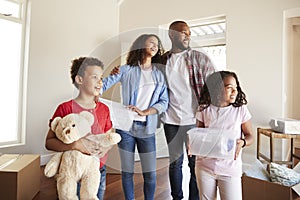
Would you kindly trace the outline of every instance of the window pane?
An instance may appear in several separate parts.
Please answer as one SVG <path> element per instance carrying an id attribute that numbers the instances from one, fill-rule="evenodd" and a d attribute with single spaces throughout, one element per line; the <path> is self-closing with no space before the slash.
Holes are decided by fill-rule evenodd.
<path id="1" fill-rule="evenodd" d="M 226 46 L 224 45 L 218 45 L 220 46 L 216 46 L 204 47 L 202 48 L 209 56 L 213 61 L 218 71 L 221 70 L 225 70 L 226 68 Z"/>
<path id="2" fill-rule="evenodd" d="M 0 142 L 4 142 L 17 140 L 18 136 L 18 125 L 19 91 L 20 69 L 20 55 L 21 43 L 22 25 L 17 23 L 1 19 L 0 20 L 0 25 L 1 29 L 0 36 L 0 56 L 1 54 L 0 65 L 2 70 L 0 82 L 0 90 L 3 95 L 0 99 L 1 110 L 0 119 L 1 134 L 0 135 Z"/>
<path id="3" fill-rule="evenodd" d="M 19 8 L 20 8 L 18 3 L 11 2 L 4 0 L 0 0 L 0 13 L 6 15 L 12 16 L 18 18 L 19 18 Z"/>

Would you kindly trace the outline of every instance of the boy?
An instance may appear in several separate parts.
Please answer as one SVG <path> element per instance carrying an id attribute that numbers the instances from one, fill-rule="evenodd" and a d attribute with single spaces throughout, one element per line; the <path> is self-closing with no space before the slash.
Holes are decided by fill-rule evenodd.
<path id="1" fill-rule="evenodd" d="M 112 127 L 112 123 L 110 117 L 109 108 L 101 102 L 96 102 L 95 100 L 100 95 L 100 91 L 102 87 L 103 63 L 98 59 L 90 57 L 81 57 L 72 61 L 71 70 L 71 76 L 72 82 L 79 91 L 79 93 L 77 97 L 71 100 L 64 102 L 58 106 L 54 114 L 50 120 L 49 127 L 54 117 L 63 117 L 71 113 L 79 113 L 83 111 L 90 111 L 94 116 L 95 121 L 92 127 L 92 134 L 101 134 L 109 131 Z M 77 150 L 86 154 L 95 154 L 100 153 L 96 142 L 89 140 L 84 137 L 70 144 L 65 144 L 58 139 L 53 131 L 49 129 L 46 139 L 45 145 L 48 150 L 59 151 L 59 152 L 71 150 Z M 100 173 L 101 173 L 99 190 L 97 195 L 100 200 L 103 200 L 104 196 L 106 181 L 106 168 L 105 163 L 107 159 L 107 153 L 100 161 Z M 78 183 L 77 194 L 79 194 L 80 186 Z"/>

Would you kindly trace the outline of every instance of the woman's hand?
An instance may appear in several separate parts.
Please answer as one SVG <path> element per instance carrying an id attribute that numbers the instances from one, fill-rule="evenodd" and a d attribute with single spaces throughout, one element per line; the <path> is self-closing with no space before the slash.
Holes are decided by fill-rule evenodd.
<path id="1" fill-rule="evenodd" d="M 150 109 L 143 110 L 143 111 L 136 107 L 137 106 L 130 105 L 126 107 L 135 112 L 140 116 L 145 116 L 150 115 Z"/>
<path id="2" fill-rule="evenodd" d="M 120 66 L 116 66 L 118 67 L 114 67 L 110 73 L 110 75 L 115 75 L 120 73 Z"/>

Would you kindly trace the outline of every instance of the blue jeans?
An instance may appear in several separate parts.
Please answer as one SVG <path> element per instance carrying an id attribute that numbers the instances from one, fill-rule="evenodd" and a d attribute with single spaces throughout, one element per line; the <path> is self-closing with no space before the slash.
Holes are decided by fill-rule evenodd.
<path id="1" fill-rule="evenodd" d="M 101 173 L 100 180 L 100 184 L 98 190 L 97 196 L 99 200 L 103 200 L 104 198 L 105 191 L 106 187 L 106 165 L 104 165 L 104 166 L 100 168 L 100 175 Z M 80 181 L 77 185 L 77 195 L 79 198 L 80 200 Z"/>
<path id="2" fill-rule="evenodd" d="M 116 132 L 120 134 L 122 139 L 118 144 L 121 162 L 122 176 L 122 184 L 125 200 L 134 200 L 134 183 L 133 179 L 134 171 L 134 163 L 135 145 L 138 151 L 141 163 L 144 181 L 144 200 L 154 200 L 154 196 L 156 185 L 156 147 L 155 134 L 147 135 L 144 134 L 145 126 L 145 122 L 139 122 L 135 121 L 130 131 L 124 131 L 116 129 Z"/>
<path id="3" fill-rule="evenodd" d="M 195 125 L 180 126 L 176 125 L 168 124 L 164 124 L 164 128 L 166 139 L 168 144 L 169 156 L 170 160 L 169 169 L 169 177 L 171 190 L 171 194 L 174 200 L 178 200 L 183 199 L 182 180 L 183 179 L 182 168 L 184 153 L 183 145 L 187 143 L 187 131 L 195 127 Z M 189 194 L 189 200 L 199 200 L 199 195 L 195 173 L 195 156 L 188 156 L 188 163 L 190 170 Z"/>

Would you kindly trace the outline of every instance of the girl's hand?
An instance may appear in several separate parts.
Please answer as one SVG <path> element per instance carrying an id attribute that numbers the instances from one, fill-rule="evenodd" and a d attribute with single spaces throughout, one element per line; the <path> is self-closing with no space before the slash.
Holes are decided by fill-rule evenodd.
<path id="1" fill-rule="evenodd" d="M 236 150 L 234 160 L 236 160 L 244 144 L 244 141 L 240 139 L 238 139 L 236 143 Z"/>
<path id="2" fill-rule="evenodd" d="M 189 157 L 190 157 L 194 156 L 192 155 L 190 149 L 190 145 L 188 143 L 187 148 L 187 153 Z"/>
<path id="3" fill-rule="evenodd" d="M 194 156 L 191 154 L 190 148 L 191 148 L 189 140 L 189 136 L 187 135 L 186 149 L 187 151 L 188 156 L 190 157 Z"/>

